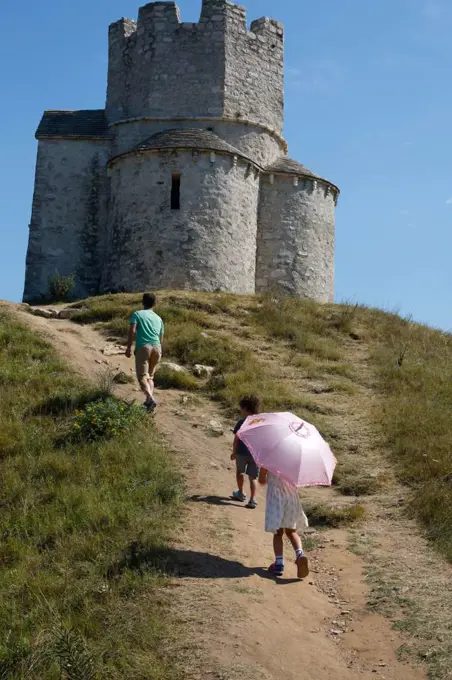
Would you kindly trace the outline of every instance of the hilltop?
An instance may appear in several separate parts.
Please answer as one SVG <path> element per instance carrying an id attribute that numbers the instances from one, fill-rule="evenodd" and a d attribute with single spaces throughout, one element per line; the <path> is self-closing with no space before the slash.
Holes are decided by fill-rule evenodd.
<path id="1" fill-rule="evenodd" d="M 167 607 L 167 589 L 161 591 L 165 610 L 176 611 L 186 625 L 181 631 L 170 615 L 156 647 L 173 651 L 185 666 L 183 677 L 234 678 L 242 675 L 273 678 L 283 669 L 287 678 L 296 678 L 301 662 L 307 674 L 320 679 L 358 677 L 423 678 L 428 670 L 431 678 L 450 678 L 452 655 L 450 637 L 452 534 L 452 433 L 449 426 L 452 401 L 452 337 L 391 314 L 351 305 L 325 305 L 279 297 L 252 297 L 202 293 L 161 292 L 158 308 L 166 323 L 165 360 L 186 370 L 167 364 L 157 374 L 160 402 L 154 424 L 145 423 L 160 448 L 149 455 L 159 458 L 164 447 L 170 468 L 182 471 L 187 497 L 182 507 L 172 492 L 168 498 L 168 537 L 156 536 L 160 558 L 145 549 L 151 535 L 138 518 L 143 509 L 130 509 L 130 528 L 117 541 L 134 540 L 145 573 L 160 574 L 163 561 L 170 573 L 172 607 Z M 313 564 L 312 582 L 277 588 L 263 574 L 272 549 L 262 529 L 263 500 L 256 514 L 247 513 L 226 500 L 234 482 L 228 454 L 237 399 L 246 391 L 262 394 L 265 410 L 292 410 L 317 426 L 333 448 L 339 461 L 333 489 L 303 491 L 304 500 L 314 532 L 304 538 Z M 132 364 L 124 357 L 104 350 L 124 342 L 130 311 L 139 305 L 139 295 L 114 295 L 89 299 L 72 305 L 71 320 L 45 319 L 31 315 L 26 308 L 8 305 L 7 333 L 19 333 L 19 321 L 45 337 L 85 380 L 108 381 L 120 372 L 124 379 L 114 390 L 120 398 L 139 397 L 129 379 Z M 177 671 L 164 669 L 157 653 L 149 674 L 129 660 L 136 677 L 163 678 Z M 89 648 L 97 653 L 103 644 L 91 626 L 75 617 Z M 123 677 L 116 661 L 109 659 L 109 670 L 101 663 L 96 677 Z M 196 377 L 192 369 L 196 363 L 214 368 L 211 377 Z M 150 650 L 130 645 L 130 654 L 144 662 Z M 132 442 L 125 453 L 134 478 L 135 450 Z M 129 606 L 127 597 L 115 606 L 122 622 Z M 120 634 L 114 614 L 110 613 L 111 636 Z M 30 639 L 40 631 L 38 618 L 29 631 Z M 64 418 L 70 417 L 75 401 L 68 401 Z M 114 488 L 118 482 L 112 473 L 106 483 Z M 54 592 L 49 594 L 52 606 L 58 607 Z M 45 416 L 54 425 L 54 411 Z M 22 418 L 25 434 L 31 425 Z M 60 399 L 66 387 L 58 383 Z M 2 373 L 0 391 L 7 384 Z M 95 604 L 100 613 L 106 604 Z"/>

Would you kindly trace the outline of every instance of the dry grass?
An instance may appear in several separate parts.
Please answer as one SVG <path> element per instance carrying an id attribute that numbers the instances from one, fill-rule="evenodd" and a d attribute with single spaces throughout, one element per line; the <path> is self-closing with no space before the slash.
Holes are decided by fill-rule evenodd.
<path id="1" fill-rule="evenodd" d="M 355 308 L 351 309 L 347 306 L 320 305 L 312 301 L 281 297 L 272 297 L 264 296 L 253 314 L 254 323 L 267 331 L 273 338 L 286 341 L 290 347 L 300 353 L 328 362 L 337 362 L 343 358 L 342 348 L 338 338 L 351 333 L 352 323 L 355 313 Z"/>
<path id="2" fill-rule="evenodd" d="M 267 375 L 251 350 L 223 331 L 220 316 L 224 314 L 241 317 L 247 305 L 255 306 L 257 300 L 224 294 L 177 294 L 161 293 L 156 311 L 165 319 L 165 340 L 164 349 L 165 357 L 172 359 L 189 368 L 196 363 L 214 367 L 215 371 L 211 380 L 203 384 L 193 378 L 188 374 L 169 375 L 167 369 L 158 371 L 156 375 L 157 386 L 174 387 L 190 390 L 200 388 L 214 400 L 221 401 L 229 415 L 235 414 L 238 402 L 245 392 L 262 394 L 265 410 L 276 410 L 289 408 L 296 411 L 322 412 L 322 408 L 307 395 L 293 394 L 283 380 L 275 380 Z M 73 320 L 78 323 L 95 323 L 107 334 L 121 341 L 126 339 L 129 324 L 128 320 L 133 310 L 140 307 L 141 300 L 139 295 L 120 294 L 88 299 L 79 305 L 84 307 Z"/>
<path id="3" fill-rule="evenodd" d="M 276 378 L 265 369 L 250 348 L 255 345 L 253 333 L 266 336 L 288 357 L 287 364 L 306 379 L 321 379 L 326 387 L 320 389 L 332 399 L 340 395 L 354 397 L 358 395 L 360 376 L 348 347 L 353 342 L 365 343 L 370 349 L 371 367 L 378 379 L 373 386 L 381 395 L 374 412 L 385 445 L 390 452 L 401 481 L 412 488 L 411 510 L 425 525 L 429 535 L 448 558 L 452 560 L 452 429 L 449 424 L 452 401 L 452 336 L 414 324 L 395 315 L 354 305 L 319 305 L 311 301 L 268 296 L 251 298 L 223 294 L 183 293 L 162 293 L 159 309 L 167 324 L 166 353 L 184 364 L 203 363 L 216 367 L 215 374 L 205 388 L 213 399 L 221 400 L 230 415 L 244 392 L 258 392 L 264 396 L 264 408 L 270 410 L 287 409 L 311 414 L 313 422 L 322 424 L 322 432 L 328 437 L 330 406 L 309 394 L 301 394 L 287 380 Z M 77 316 L 79 322 L 102 322 L 104 330 L 123 338 L 127 328 L 127 318 L 140 301 L 138 295 L 118 295 L 91 299 L 82 304 L 88 308 Z M 367 474 L 358 474 L 340 486 L 346 494 L 375 493 L 379 483 Z M 240 342 L 222 329 L 226 319 L 240 320 L 240 328 L 246 324 Z"/>
<path id="4" fill-rule="evenodd" d="M 333 479 L 333 484 L 343 496 L 356 496 L 356 497 L 373 495 L 380 491 L 382 484 L 380 477 L 375 474 L 371 475 L 362 470 L 359 465 L 343 465 L 339 464 L 336 468 Z"/>
<path id="5" fill-rule="evenodd" d="M 410 509 L 425 526 L 428 535 L 447 558 L 452 561 L 452 430 L 451 423 L 452 401 L 452 336 L 400 318 L 373 310 L 364 310 L 360 312 L 367 321 L 367 331 L 372 339 L 373 359 L 379 378 L 379 387 L 383 397 L 375 410 L 375 415 L 381 427 L 385 443 L 389 449 L 400 480 L 412 489 Z"/>
<path id="6" fill-rule="evenodd" d="M 324 504 L 309 504 L 304 503 L 305 510 L 309 518 L 310 525 L 314 527 L 321 527 L 336 528 L 353 524 L 364 519 L 366 515 L 366 510 L 362 505 L 356 504 L 345 506 L 335 506 Z"/>
<path id="7" fill-rule="evenodd" d="M 189 391 L 196 391 L 200 389 L 202 384 L 191 373 L 178 371 L 162 364 L 157 371 L 154 380 L 156 386 L 161 389 L 177 389 Z"/>
<path id="8" fill-rule="evenodd" d="M 181 483 L 175 474 L 170 452 L 166 450 L 149 420 L 138 419 L 133 428 L 116 435 L 111 408 L 106 415 L 111 439 L 92 442 L 67 436 L 74 429 L 74 409 L 83 410 L 106 395 L 89 387 L 60 361 L 47 343 L 0 312 L 0 449 L 1 453 L 0 584 L 2 615 L 0 622 L 0 678 L 46 680 L 63 677 L 63 667 L 70 663 L 72 680 L 135 677 L 163 680 L 175 677 L 175 670 L 163 655 L 170 630 L 159 573 L 149 565 L 128 564 L 120 573 L 110 576 L 111 566 L 127 554 L 137 538 L 153 549 L 165 546 L 176 519 Z M 118 409 L 122 418 L 127 418 L 127 410 Z"/>
<path id="9" fill-rule="evenodd" d="M 319 305 L 310 301 L 271 297 L 246 297 L 218 294 L 181 292 L 159 294 L 159 311 L 165 320 L 167 331 L 165 354 L 189 367 L 196 362 L 216 367 L 211 381 L 197 381 L 201 393 L 220 401 L 230 416 L 235 411 L 239 398 L 248 391 L 262 394 L 265 410 L 295 410 L 315 424 L 332 446 L 339 459 L 335 482 L 341 494 L 360 497 L 379 494 L 364 501 L 369 510 L 368 520 L 355 532 L 361 537 L 366 526 L 372 526 L 374 510 L 395 491 L 386 485 L 386 469 L 390 460 L 400 480 L 411 490 L 409 505 L 387 511 L 398 532 L 394 545 L 403 542 L 404 511 L 421 521 L 440 552 L 452 561 L 452 430 L 450 420 L 452 401 L 452 336 L 417 325 L 392 314 L 352 305 Z M 451 617 L 442 613 L 444 588 L 436 583 L 429 598 L 416 568 L 409 581 L 407 574 L 418 552 L 421 563 L 429 553 L 419 540 L 414 558 L 406 548 L 404 568 L 387 560 L 379 573 L 369 571 L 368 580 L 372 588 L 373 608 L 391 615 L 390 601 L 394 592 L 402 594 L 395 604 L 402 612 L 396 626 L 414 635 L 414 653 L 427 654 L 432 678 L 448 678 L 452 649 L 446 642 Z M 105 333 L 123 340 L 128 328 L 128 315 L 141 304 L 139 295 L 119 295 L 94 298 L 82 303 L 87 309 L 78 313 L 78 323 L 98 323 Z M 316 506 L 308 510 L 311 522 L 320 526 L 350 525 L 365 518 L 362 504 L 342 507 Z M 6 421 L 0 432 L 7 447 L 21 446 L 22 431 L 19 424 Z M 374 562 L 379 548 L 358 539 L 355 549 Z M 166 387 L 193 389 L 176 382 L 171 375 Z M 402 591 L 409 585 L 413 602 L 406 602 Z M 433 573 L 443 567 L 431 567 Z M 10 426 L 12 435 L 5 435 Z"/>
<path id="10" fill-rule="evenodd" d="M 452 336 L 403 319 L 396 315 L 358 306 L 342 305 L 317 305 L 311 301 L 265 297 L 253 315 L 253 321 L 270 336 L 285 341 L 294 350 L 302 353 L 297 363 L 312 377 L 320 377 L 323 371 L 335 374 L 332 368 L 336 362 L 338 369 L 336 374 L 353 379 L 356 373 L 352 364 L 344 362 L 344 338 L 358 340 L 369 345 L 372 367 L 378 379 L 375 385 L 381 396 L 374 411 L 384 445 L 390 450 L 400 480 L 412 488 L 410 509 L 426 527 L 429 536 L 448 559 L 452 560 L 452 432 L 450 413 L 452 409 Z M 353 482 L 344 486 L 344 492 L 352 494 L 375 490 L 375 482 L 360 475 Z M 345 380 L 328 382 L 328 389 L 355 394 L 356 385 Z M 321 366 L 315 364 L 317 359 L 329 360 Z"/>

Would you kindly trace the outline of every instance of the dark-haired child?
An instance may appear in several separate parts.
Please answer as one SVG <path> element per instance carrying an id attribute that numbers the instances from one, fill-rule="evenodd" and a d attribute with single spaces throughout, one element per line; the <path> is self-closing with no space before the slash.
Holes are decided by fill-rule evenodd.
<path id="1" fill-rule="evenodd" d="M 247 417 L 258 414 L 260 410 L 261 403 L 260 398 L 255 395 L 250 395 L 242 398 L 239 405 L 241 418 L 238 421 L 233 431 L 235 435 L 231 460 L 235 460 L 236 464 L 236 468 L 237 490 L 233 492 L 232 497 L 237 501 L 244 502 L 248 499 L 244 490 L 245 475 L 248 475 L 250 486 L 250 497 L 246 507 L 250 509 L 255 509 L 257 505 L 256 498 L 258 483 L 259 470 L 250 452 L 245 444 L 238 438 L 237 434 Z"/>

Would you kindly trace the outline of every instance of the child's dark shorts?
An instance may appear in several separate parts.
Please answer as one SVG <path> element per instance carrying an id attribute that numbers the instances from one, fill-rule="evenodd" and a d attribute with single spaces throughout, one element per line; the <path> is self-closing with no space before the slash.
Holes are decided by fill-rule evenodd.
<path id="1" fill-rule="evenodd" d="M 245 474 L 251 479 L 256 480 L 259 475 L 259 469 L 251 455 L 251 454 L 246 455 L 240 454 L 236 454 L 236 465 L 237 473 L 241 474 Z"/>

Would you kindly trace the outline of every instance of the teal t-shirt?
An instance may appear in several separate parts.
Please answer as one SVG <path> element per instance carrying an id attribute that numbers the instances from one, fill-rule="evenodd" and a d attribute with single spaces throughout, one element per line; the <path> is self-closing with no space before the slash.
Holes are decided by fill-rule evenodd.
<path id="1" fill-rule="evenodd" d="M 164 325 L 162 320 L 156 313 L 151 310 L 141 310 L 133 313 L 130 319 L 130 324 L 132 325 L 136 324 L 136 348 L 142 347 L 144 345 L 149 344 L 155 346 L 161 346 L 161 338 L 164 332 Z"/>

